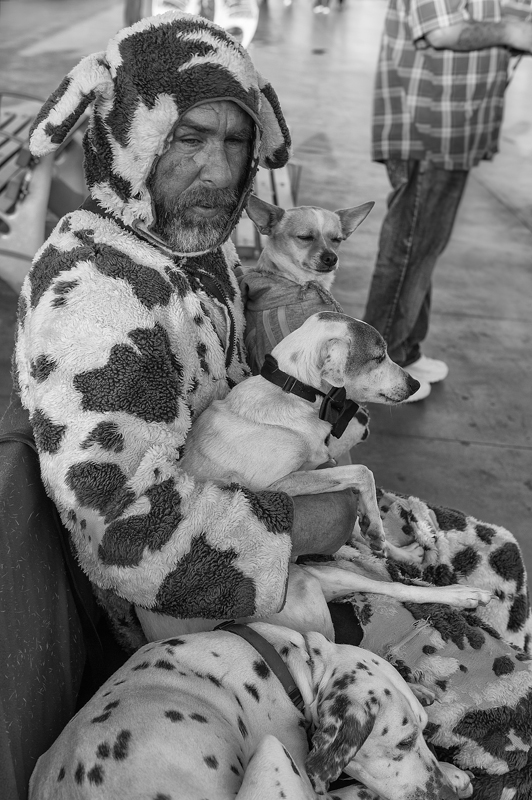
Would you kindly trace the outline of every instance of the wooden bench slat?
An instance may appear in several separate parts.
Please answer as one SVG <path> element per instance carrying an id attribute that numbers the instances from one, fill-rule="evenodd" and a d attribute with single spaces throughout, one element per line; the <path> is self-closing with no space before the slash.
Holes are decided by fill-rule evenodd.
<path id="1" fill-rule="evenodd" d="M 0 130 L 9 125 L 9 123 L 16 119 L 17 114 L 10 112 L 0 112 Z"/>
<path id="2" fill-rule="evenodd" d="M 275 204 L 284 209 L 293 207 L 293 199 L 290 178 L 287 166 L 275 170 L 273 177 Z"/>
<path id="3" fill-rule="evenodd" d="M 261 199 L 272 204 L 273 198 L 273 191 L 271 175 L 271 171 L 264 168 L 260 167 L 255 178 L 254 185 L 254 193 Z"/>
<path id="4" fill-rule="evenodd" d="M 30 154 L 21 142 L 25 142 L 32 120 L 31 116 L 4 112 L 0 120 L 0 211 L 8 211 L 16 200 L 25 172 L 25 166 Z M 10 135 L 17 136 L 14 140 Z"/>
<path id="5" fill-rule="evenodd" d="M 245 258 L 253 258 L 257 250 L 257 242 L 256 229 L 254 224 L 248 216 L 245 210 L 236 228 L 231 235 L 239 256 Z"/>
<path id="6" fill-rule="evenodd" d="M 26 115 L 22 116 L 14 114 L 0 116 L 0 149 L 7 143 L 12 142 L 19 146 L 26 141 L 30 126 L 31 126 L 32 118 Z M 18 140 L 11 138 L 12 136 L 16 136 Z"/>

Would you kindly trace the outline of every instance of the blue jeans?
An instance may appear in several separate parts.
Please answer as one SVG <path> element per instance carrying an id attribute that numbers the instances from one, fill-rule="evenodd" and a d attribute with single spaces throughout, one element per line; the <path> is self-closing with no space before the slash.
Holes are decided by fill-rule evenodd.
<path id="1" fill-rule="evenodd" d="M 420 345 L 428 333 L 431 298 L 431 280 L 436 261 L 448 243 L 469 171 L 438 168 L 431 163 L 412 159 L 408 160 L 391 159 L 385 163 L 393 190 L 388 197 L 388 210 L 381 229 L 378 255 L 365 312 L 364 319 L 382 334 L 387 343 L 390 357 L 401 365 L 406 366 L 417 360 L 421 354 Z"/>

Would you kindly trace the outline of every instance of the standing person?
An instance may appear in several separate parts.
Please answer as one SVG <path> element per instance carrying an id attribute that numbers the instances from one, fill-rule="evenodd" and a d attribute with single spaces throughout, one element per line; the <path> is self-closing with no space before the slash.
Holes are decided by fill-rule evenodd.
<path id="1" fill-rule="evenodd" d="M 389 0 L 376 78 L 372 134 L 372 158 L 385 163 L 392 188 L 388 201 L 388 209 L 381 230 L 378 255 L 363 319 L 378 329 L 387 342 L 390 356 L 422 384 L 408 402 L 420 400 L 430 395 L 430 384 L 444 379 L 449 372 L 445 362 L 427 357 L 420 349 L 428 331 L 431 300 L 431 279 L 436 262 L 448 243 L 470 169 L 483 159 L 491 159 L 497 151 L 511 51 L 532 53 L 532 24 L 530 20 L 531 0 L 507 5 L 501 0 Z"/>

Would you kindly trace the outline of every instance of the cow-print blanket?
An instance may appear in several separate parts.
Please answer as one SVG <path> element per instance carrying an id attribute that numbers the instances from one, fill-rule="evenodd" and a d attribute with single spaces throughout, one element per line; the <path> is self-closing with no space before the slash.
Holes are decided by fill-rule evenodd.
<path id="1" fill-rule="evenodd" d="M 361 645 L 389 660 L 409 682 L 420 683 L 432 690 L 437 699 L 426 709 L 430 720 L 424 736 L 434 747 L 438 757 L 474 774 L 474 800 L 529 800 L 532 794 L 532 663 L 528 654 L 532 625 L 527 587 L 527 577 L 520 549 L 514 537 L 502 527 L 486 524 L 456 511 L 432 507 L 415 498 L 379 491 L 379 502 L 386 532 L 397 540 L 402 536 L 404 543 L 415 538 L 424 546 L 425 556 L 420 569 L 409 565 L 407 569 L 394 562 L 378 560 L 358 542 L 357 568 L 371 577 L 408 583 L 418 578 L 440 585 L 459 583 L 490 589 L 495 597 L 487 607 L 472 611 L 461 611 L 438 604 L 403 604 L 391 598 L 372 594 L 357 594 L 343 600 L 352 605 L 364 632 Z"/>

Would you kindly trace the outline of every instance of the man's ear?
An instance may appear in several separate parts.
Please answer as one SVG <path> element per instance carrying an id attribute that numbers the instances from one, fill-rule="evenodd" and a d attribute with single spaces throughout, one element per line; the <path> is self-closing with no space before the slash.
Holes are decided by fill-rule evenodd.
<path id="1" fill-rule="evenodd" d="M 343 339 L 337 338 L 333 338 L 326 341 L 321 349 L 320 356 L 320 360 L 318 364 L 321 378 L 336 387 L 342 387 L 345 383 L 345 373 L 346 365 L 349 349 L 349 342 Z"/>
<path id="2" fill-rule="evenodd" d="M 321 795 L 326 793 L 330 782 L 336 780 L 347 765 L 356 755 L 372 731 L 376 716 L 361 704 L 354 700 L 348 692 L 327 692 L 324 699 L 318 704 L 318 725 L 312 739 L 312 746 L 305 765 L 309 777 L 317 793 Z"/>
<path id="3" fill-rule="evenodd" d="M 341 222 L 342 232 L 345 238 L 348 238 L 365 219 L 375 205 L 376 204 L 372 201 L 359 206 L 345 209 L 336 210 L 335 212 L 339 217 Z"/>
<path id="4" fill-rule="evenodd" d="M 282 208 L 271 204 L 263 200 L 252 194 L 250 195 L 246 209 L 247 214 L 254 223 L 261 234 L 270 236 L 274 228 L 282 218 L 285 212 Z"/>

